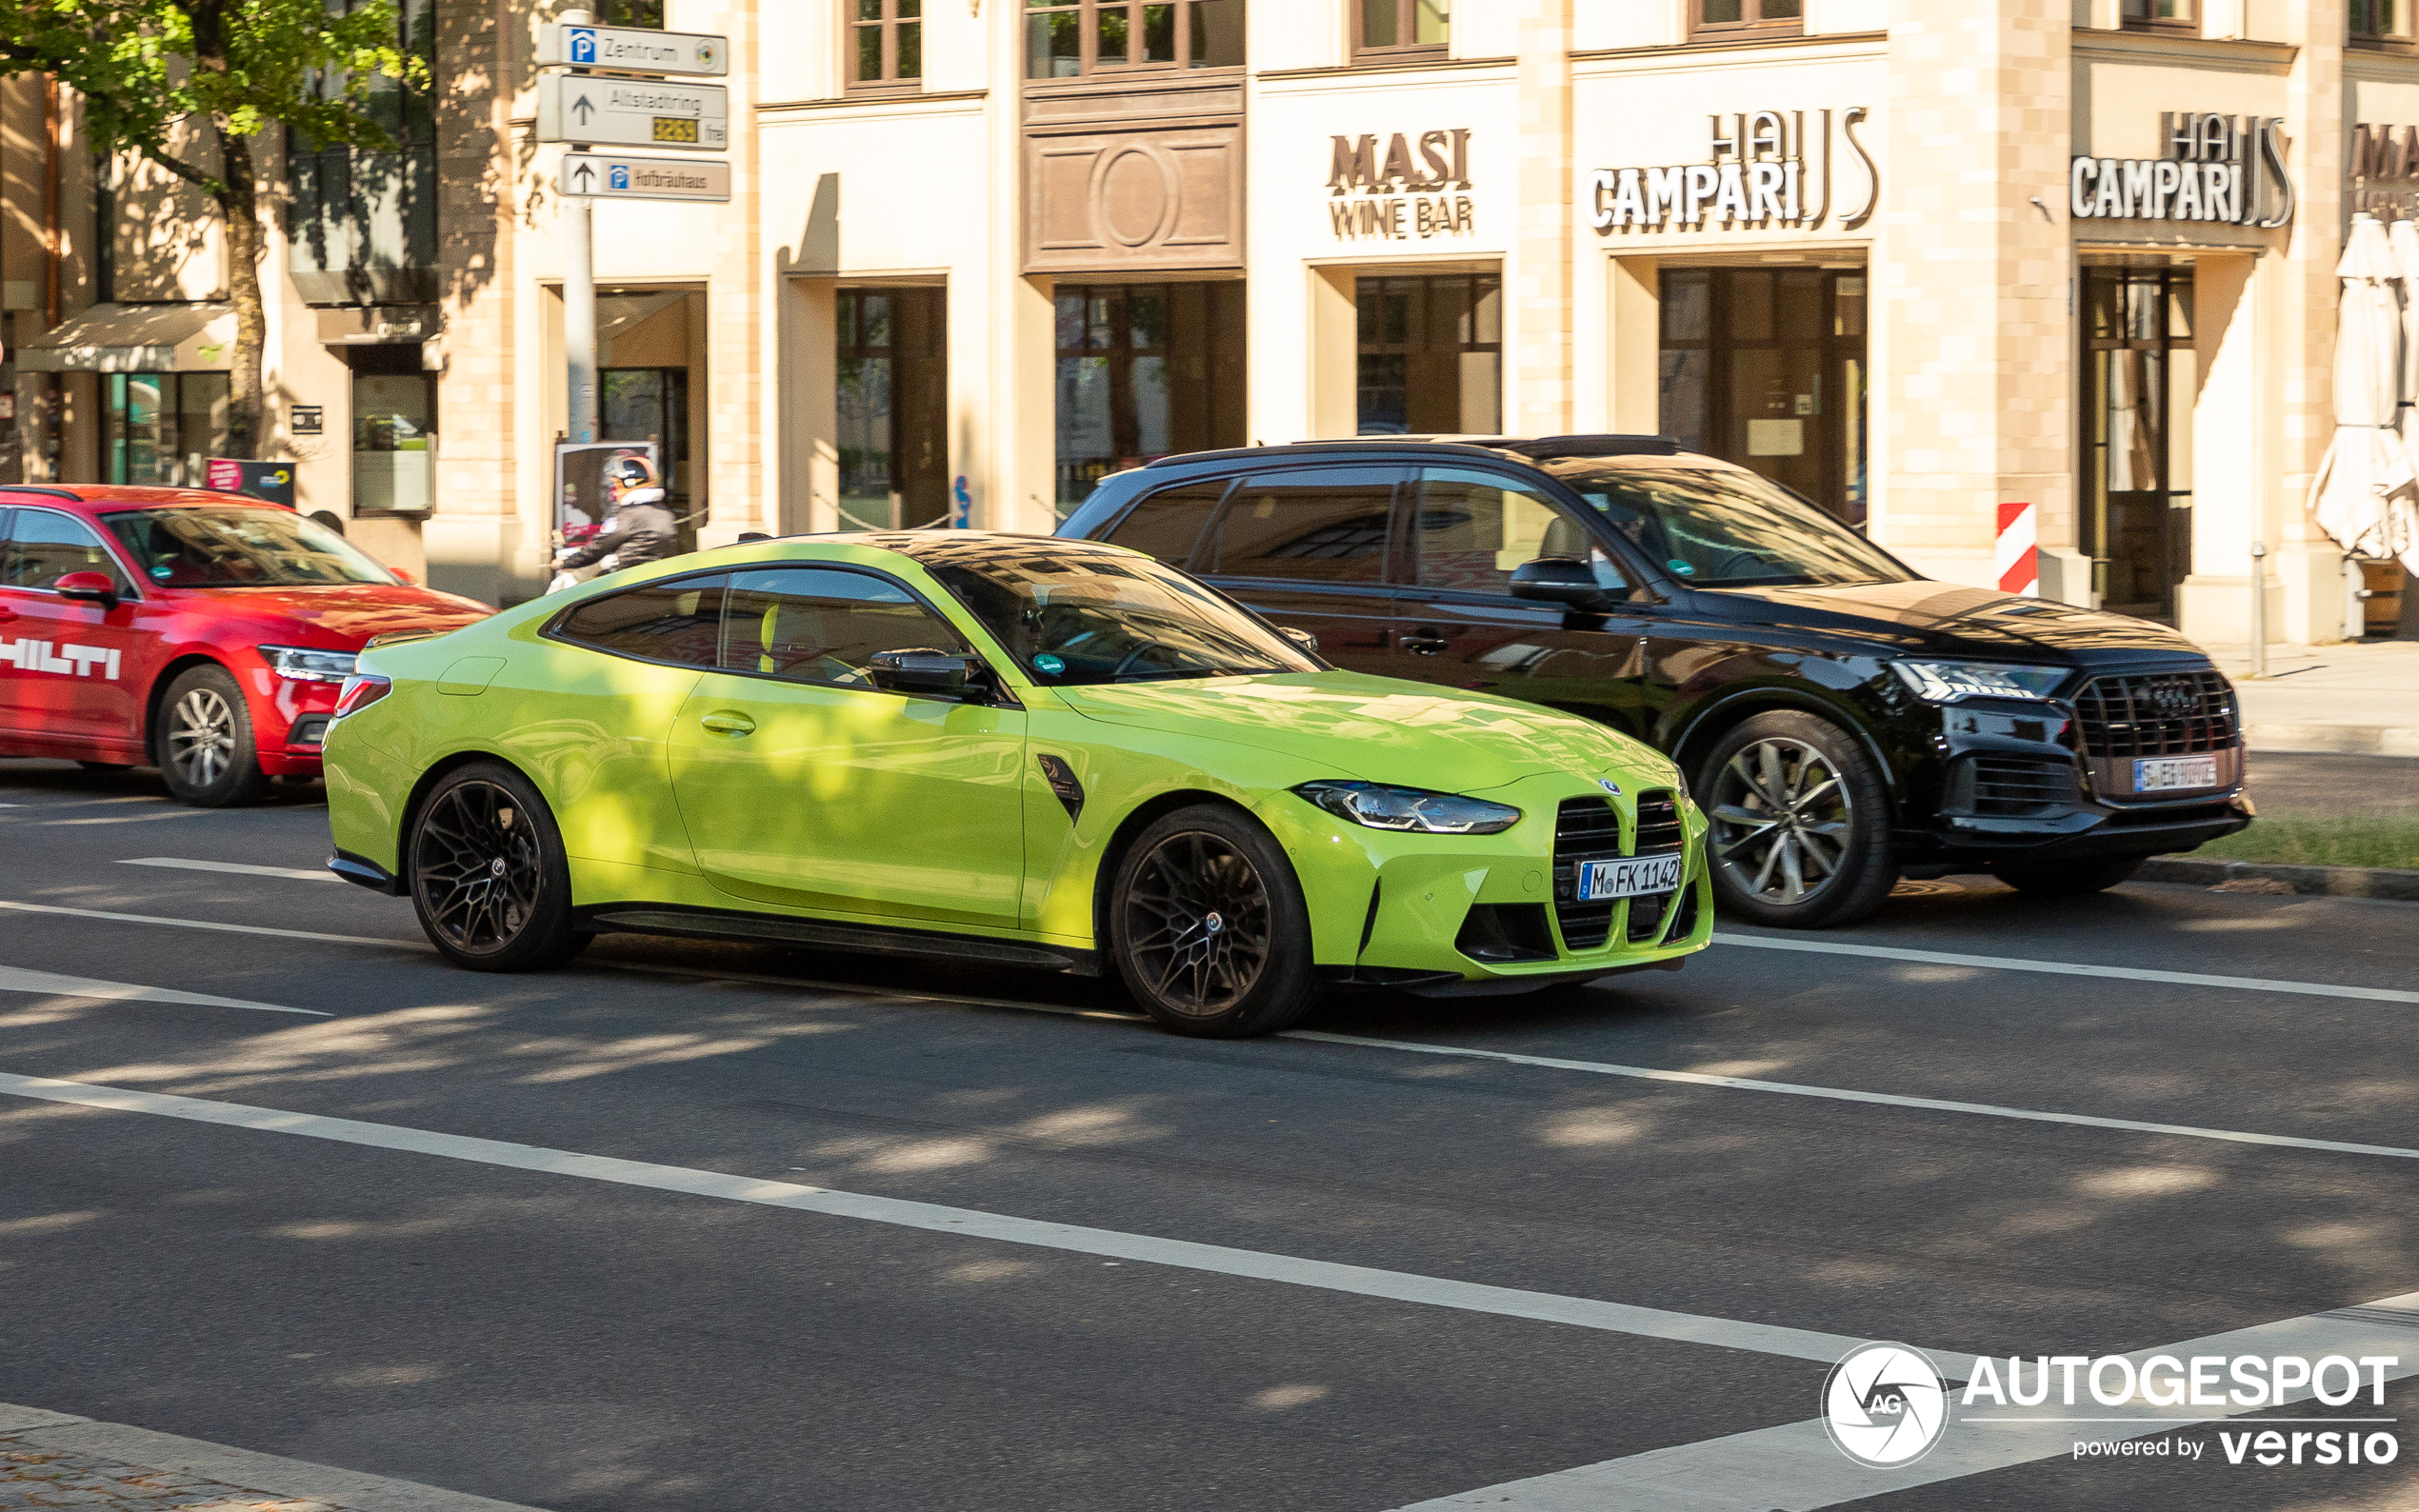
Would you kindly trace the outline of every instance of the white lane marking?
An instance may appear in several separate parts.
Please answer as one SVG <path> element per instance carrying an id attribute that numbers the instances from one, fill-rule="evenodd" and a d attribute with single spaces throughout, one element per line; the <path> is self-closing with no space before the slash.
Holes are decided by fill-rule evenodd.
<path id="1" fill-rule="evenodd" d="M 139 814 L 47 821 L 40 822 L 43 826 L 71 826 L 111 825 L 206 815 L 213 810 L 196 808 L 175 807 Z"/>
<path id="2" fill-rule="evenodd" d="M 1864 1341 L 1844 1336 L 1077 1225 L 742 1176 L 216 1101 L 0 1072 L 0 1093 L 108 1110 L 147 1114 L 743 1203 L 1458 1310 L 1511 1317 L 1830 1363 Z M 1971 1357 L 1934 1354 L 1945 1368 L 1970 1369 Z"/>
<path id="3" fill-rule="evenodd" d="M 1551 1069 L 1856 1103 L 2329 1152 L 2419 1159 L 2419 1149 L 2039 1110 L 1895 1094 L 1858 1091 L 1670 1069 L 1643 1067 L 1413 1042 L 1404 1042 L 1309 1030 L 1290 1030 L 1278 1037 L 1433 1055 L 1472 1058 Z"/>
<path id="4" fill-rule="evenodd" d="M 0 991 L 118 1001 L 145 1001 L 191 1005 L 227 1007 L 310 1016 L 334 1016 L 325 1012 L 138 985 L 126 984 L 0 965 Z"/>
<path id="5" fill-rule="evenodd" d="M 332 872 L 211 861 L 166 857 L 121 859 L 117 864 L 210 872 L 217 872 L 301 881 L 332 882 L 340 880 Z"/>
<path id="6" fill-rule="evenodd" d="M 1990 1408 L 1988 1421 L 1954 1418 L 1937 1447 L 1916 1463 L 1879 1473 L 1858 1467 L 1833 1447 L 1819 1418 L 1674 1446 L 1419 1502 L 1399 1512 L 1444 1512 L 1485 1506 L 1497 1512 L 1604 1512 L 1641 1507 L 1682 1512 L 1801 1512 L 2071 1454 L 2076 1434 L 2047 1405 L 2041 1415 Z M 2399 1363 L 2361 1369 L 2364 1391 L 2371 1369 L 2393 1381 L 2419 1374 L 2419 1292 L 2138 1351 L 2129 1356 L 2137 1367 L 2154 1356 L 2212 1356 L 2389 1357 Z M 2131 1440 L 2265 1410 L 2237 1407 L 2190 1419 L 2146 1414 L 2089 1434 L 2095 1441 Z M 2309 1401 L 2315 1394 L 2307 1386 L 2288 1392 L 2287 1402 Z M 2340 1423 L 2373 1421 L 2349 1416 L 2326 1421 Z"/>
<path id="7" fill-rule="evenodd" d="M 1711 938 L 1716 944 L 1755 948 L 2085 977 L 2419 1005 L 2419 991 L 2157 970 L 2152 969 L 1954 953 L 1717 932 Z"/>
<path id="8" fill-rule="evenodd" d="M 330 943 L 370 945 L 408 949 L 429 949 L 423 942 L 375 937 L 363 937 L 266 926 L 106 911 L 0 899 L 0 909 L 93 919 L 108 922 L 162 925 Z"/>

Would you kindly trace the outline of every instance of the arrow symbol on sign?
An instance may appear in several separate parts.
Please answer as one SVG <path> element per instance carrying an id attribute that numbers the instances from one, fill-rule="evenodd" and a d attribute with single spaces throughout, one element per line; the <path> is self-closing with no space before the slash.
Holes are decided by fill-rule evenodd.
<path id="1" fill-rule="evenodd" d="M 593 174 L 590 167 L 585 163 L 581 163 L 575 170 L 580 192 L 584 194 L 589 192 Z"/>
<path id="2" fill-rule="evenodd" d="M 589 97 L 583 94 L 575 102 L 571 109 L 578 118 L 578 124 L 585 126 L 588 122 L 588 118 L 594 109 Z"/>

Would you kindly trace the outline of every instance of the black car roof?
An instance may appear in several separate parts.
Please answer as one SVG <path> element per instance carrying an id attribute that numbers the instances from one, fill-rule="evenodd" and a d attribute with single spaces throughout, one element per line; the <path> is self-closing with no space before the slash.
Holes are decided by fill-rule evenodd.
<path id="1" fill-rule="evenodd" d="M 1634 455 L 1673 456 L 1684 450 L 1677 438 L 1660 435 L 1598 433 L 1530 437 L 1449 435 L 1375 435 L 1175 454 L 1155 459 L 1145 466 L 1150 468 L 1269 457 L 1332 455 L 1339 451 L 1405 450 L 1422 454 L 1457 454 L 1501 458 L 1506 452 L 1531 462 L 1554 458 Z"/>

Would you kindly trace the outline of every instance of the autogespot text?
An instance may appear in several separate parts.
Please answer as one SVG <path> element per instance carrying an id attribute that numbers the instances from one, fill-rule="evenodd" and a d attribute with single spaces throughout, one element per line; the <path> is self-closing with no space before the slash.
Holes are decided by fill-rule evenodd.
<path id="1" fill-rule="evenodd" d="M 2139 1363 L 2126 1356 L 2009 1357 L 2004 1361 L 1981 1357 L 1961 1398 L 1961 1416 L 1974 1422 L 1976 1407 L 2147 1407 L 2170 1410 L 2115 1425 L 2118 1436 L 2073 1441 L 2072 1459 L 2161 1459 L 2189 1462 L 2204 1459 L 2209 1441 L 2156 1436 L 2162 1427 L 2311 1401 L 2325 1407 L 2383 1406 L 2387 1373 L 2398 1366 L 2398 1356 L 2153 1356 Z M 2268 1468 L 2289 1465 L 2389 1464 L 2400 1455 L 2398 1435 L 2361 1419 L 2340 1423 L 2217 1432 L 2219 1458 L 2229 1464 Z M 2175 1408 L 2218 1409 L 2188 1418 L 2172 1414 Z M 2124 1434 L 2125 1427 L 2139 1427 L 2140 1437 Z"/>

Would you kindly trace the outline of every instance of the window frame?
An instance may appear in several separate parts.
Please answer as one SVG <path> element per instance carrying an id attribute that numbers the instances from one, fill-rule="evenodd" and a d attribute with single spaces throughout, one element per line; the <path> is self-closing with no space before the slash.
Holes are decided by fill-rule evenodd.
<path id="1" fill-rule="evenodd" d="M 1761 39 L 1777 36 L 1798 36 L 1804 34 L 1803 0 L 1798 16 L 1766 18 L 1762 11 L 1769 0 L 1741 0 L 1742 19 L 1735 22 L 1709 22 L 1704 19 L 1705 0 L 1689 0 L 1688 22 L 1689 41 L 1695 42 L 1739 39 Z"/>
<path id="2" fill-rule="evenodd" d="M 1397 554 L 1404 587 L 1415 592 L 1423 602 L 1447 602 L 1502 607 L 1510 604 L 1549 613 L 1558 620 L 1566 611 L 1561 605 L 1520 599 L 1509 591 L 1509 574 L 1505 591 L 1423 582 L 1422 530 L 1419 522 L 1426 474 L 1453 472 L 1489 480 L 1485 486 L 1532 496 L 1562 522 L 1574 527 L 1623 579 L 1619 587 L 1604 588 L 1609 599 L 1634 597 L 1641 580 L 1634 567 L 1605 538 L 1619 533 L 1603 529 L 1601 514 L 1582 504 L 1574 507 L 1555 479 L 1544 475 L 1521 476 L 1497 467 L 1455 459 L 1414 462 L 1399 487 L 1392 527 L 1400 540 Z M 1548 560 L 1542 553 L 1530 561 Z"/>
<path id="3" fill-rule="evenodd" d="M 2414 17 L 2413 11 L 2419 10 L 2410 0 L 2394 0 L 2403 13 L 2398 20 L 2398 29 L 2393 30 L 2359 30 L 2353 24 L 2351 7 L 2347 5 L 2347 46 L 2367 50 L 2419 50 L 2419 17 Z M 2366 0 L 2372 7 L 2387 0 Z"/>
<path id="4" fill-rule="evenodd" d="M 872 20 L 861 19 L 854 13 L 863 0 L 851 0 L 842 9 L 844 91 L 850 94 L 918 93 L 924 89 L 923 61 L 926 37 L 922 35 L 928 0 L 873 0 L 883 14 Z M 857 77 L 859 36 L 867 30 L 878 31 L 882 76 L 871 81 Z M 904 25 L 918 28 L 917 72 L 904 76 L 898 70 L 899 30 Z M 898 13 L 902 4 L 914 5 L 917 14 L 904 17 Z"/>
<path id="5" fill-rule="evenodd" d="M 1179 569 L 1209 581 L 1252 585 L 1264 590 L 1392 597 L 1405 579 L 1405 494 L 1419 464 L 1397 458 L 1370 459 L 1341 455 L 1276 461 L 1231 475 L 1227 488 L 1195 541 L 1190 560 Z M 1389 470 L 1395 474 L 1388 487 L 1385 513 L 1386 539 L 1380 551 L 1378 575 L 1370 579 L 1328 579 L 1261 575 L 1221 570 L 1217 566 L 1226 522 L 1255 479 L 1354 469 Z"/>
<path id="6" fill-rule="evenodd" d="M 16 552 L 15 526 L 30 516 L 47 516 L 67 520 L 99 543 L 103 559 L 110 563 L 119 600 L 140 602 L 144 597 L 139 579 L 127 566 L 112 533 L 89 517 L 43 506 L 14 505 L 0 510 L 0 589 L 14 592 L 58 594 L 56 587 L 36 587 L 17 584 L 7 580 L 7 570 Z"/>
<path id="7" fill-rule="evenodd" d="M 1027 88 L 1103 83 L 1138 78 L 1157 79 L 1170 74 L 1186 76 L 1240 72 L 1246 64 L 1195 64 L 1190 61 L 1194 27 L 1190 24 L 1197 5 L 1220 0 L 1023 0 L 1019 14 L 1026 26 L 1020 44 L 1022 79 Z M 1035 74 L 1031 22 L 1039 16 L 1073 14 L 1078 31 L 1077 70 L 1073 74 Z M 1175 57 L 1166 62 L 1133 61 L 1133 53 L 1141 47 L 1144 33 L 1139 13 L 1150 4 L 1170 4 L 1175 9 L 1172 20 Z M 1129 62 L 1103 66 L 1097 61 L 1098 23 L 1102 10 L 1128 10 Z M 1245 4 L 1248 0 L 1223 0 L 1227 3 Z"/>
<path id="8" fill-rule="evenodd" d="M 1434 43 L 1402 42 L 1382 47 L 1366 44 L 1368 10 L 1372 6 L 1391 7 L 1395 10 L 1397 36 L 1415 34 L 1417 0 L 1353 0 L 1350 12 L 1350 55 L 1355 63 L 1381 63 L 1446 57 L 1449 52 L 1451 23 L 1449 0 L 1446 17 L 1446 40 Z"/>
<path id="9" fill-rule="evenodd" d="M 2187 13 L 2181 16 L 2166 17 L 2148 15 L 2135 16 L 2124 13 L 2129 5 L 2139 3 L 2147 10 L 2154 10 L 2160 0 L 2120 0 L 2120 26 L 2122 30 L 2199 35 L 2201 28 L 2197 0 L 2175 0 Z"/>
<path id="10" fill-rule="evenodd" d="M 565 631 L 569 621 L 586 607 L 610 598 L 641 590 L 681 589 L 680 586 L 688 583 L 709 584 L 721 581 L 727 590 L 728 579 L 734 568 L 723 567 L 615 587 L 610 592 L 587 594 L 550 617 L 539 631 L 540 638 L 581 651 L 649 665 L 670 666 L 702 673 L 718 671 L 718 666 L 635 655 L 570 636 Z M 722 607 L 718 604 L 716 619 L 717 635 L 715 663 L 719 662 Z"/>
<path id="11" fill-rule="evenodd" d="M 782 561 L 728 567 L 721 624 L 718 628 L 717 666 L 705 669 L 710 674 L 750 678 L 793 687 L 810 687 L 907 698 L 932 698 L 951 705 L 971 701 L 877 686 L 801 678 L 718 665 L 729 648 L 724 643 L 730 624 L 730 595 L 736 592 L 739 576 L 752 572 L 809 571 L 839 572 L 870 579 L 900 589 L 910 602 L 946 627 L 965 649 L 961 652 L 981 664 L 1000 688 L 1007 687 L 990 660 L 965 628 L 951 620 L 912 585 L 887 572 L 859 564 L 814 561 Z"/>

